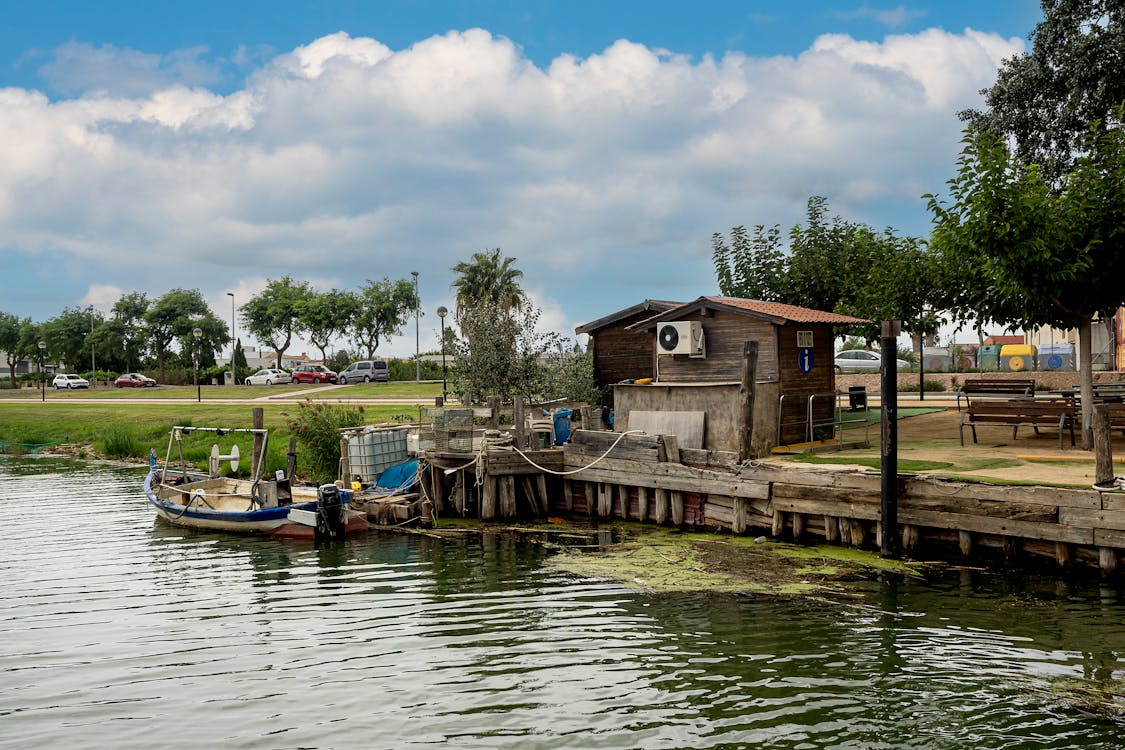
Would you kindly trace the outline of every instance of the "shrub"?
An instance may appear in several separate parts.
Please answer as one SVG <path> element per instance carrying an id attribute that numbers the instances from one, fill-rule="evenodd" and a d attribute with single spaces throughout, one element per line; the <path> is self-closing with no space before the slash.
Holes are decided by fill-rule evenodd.
<path id="1" fill-rule="evenodd" d="M 942 392 L 946 391 L 946 387 L 941 381 L 926 379 L 924 382 L 924 392 Z M 916 392 L 919 390 L 917 380 L 906 383 L 899 383 L 899 392 Z"/>
<path id="2" fill-rule="evenodd" d="M 337 477 L 340 457 L 340 428 L 360 426 L 364 421 L 363 407 L 339 406 L 307 400 L 301 403 L 297 415 L 288 417 L 287 424 L 290 431 L 304 446 L 304 450 L 300 453 L 303 465 L 313 480 L 318 483 L 331 482 Z"/>

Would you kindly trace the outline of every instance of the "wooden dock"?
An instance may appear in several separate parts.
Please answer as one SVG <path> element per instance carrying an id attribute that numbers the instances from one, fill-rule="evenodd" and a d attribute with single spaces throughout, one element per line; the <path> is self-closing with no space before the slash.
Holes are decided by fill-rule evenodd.
<path id="1" fill-rule="evenodd" d="M 678 448 L 675 437 L 578 430 L 565 446 L 535 451 L 495 448 L 478 454 L 426 452 L 422 458 L 430 468 L 423 489 L 438 516 L 478 517 L 486 521 L 573 515 L 637 521 L 856 546 L 879 546 L 881 483 L 879 472 L 738 461 L 735 453 Z M 1118 569 L 1125 551 L 1125 493 L 1040 486 L 1015 486 L 947 480 L 923 475 L 899 475 L 898 522 L 905 551 L 936 547 L 969 557 L 983 550 L 1001 554 L 1008 562 L 1017 563 L 1023 554 L 1052 558 L 1060 565 L 1095 565 L 1108 574 Z"/>

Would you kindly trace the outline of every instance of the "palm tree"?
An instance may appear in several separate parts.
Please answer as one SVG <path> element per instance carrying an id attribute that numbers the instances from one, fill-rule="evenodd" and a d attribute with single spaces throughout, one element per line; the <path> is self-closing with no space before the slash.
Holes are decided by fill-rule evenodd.
<path id="1" fill-rule="evenodd" d="M 523 272 L 512 267 L 516 257 L 503 258 L 500 248 L 489 251 L 474 253 L 471 261 L 458 263 L 452 270 L 457 276 L 451 287 L 456 291 L 457 316 L 460 320 L 473 308 L 484 303 L 492 303 L 505 312 L 522 308 L 526 300 L 526 295 L 517 281 L 523 276 Z"/>

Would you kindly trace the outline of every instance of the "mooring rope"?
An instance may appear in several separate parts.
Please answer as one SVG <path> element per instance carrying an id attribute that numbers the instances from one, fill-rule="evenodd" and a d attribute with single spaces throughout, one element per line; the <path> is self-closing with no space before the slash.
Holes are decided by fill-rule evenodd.
<path id="1" fill-rule="evenodd" d="M 631 430 L 620 433 L 619 437 L 614 441 L 606 451 L 593 461 L 585 466 L 576 469 L 565 471 L 557 471 L 549 469 L 538 464 L 516 446 L 512 444 L 511 448 L 529 464 L 542 472 L 558 476 L 565 476 L 582 472 L 591 468 L 598 463 L 606 458 L 625 436 L 632 434 L 644 434 L 644 430 Z"/>

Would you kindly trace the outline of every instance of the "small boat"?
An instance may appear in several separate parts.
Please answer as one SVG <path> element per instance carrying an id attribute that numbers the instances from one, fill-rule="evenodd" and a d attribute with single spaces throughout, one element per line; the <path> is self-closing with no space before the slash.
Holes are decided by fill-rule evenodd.
<path id="1" fill-rule="evenodd" d="M 292 485 L 280 470 L 273 478 L 263 478 L 261 474 L 268 446 L 268 431 L 264 429 L 173 426 L 170 433 L 168 449 L 163 466 L 158 465 L 155 450 L 150 450 L 150 470 L 144 482 L 145 495 L 163 521 L 186 528 L 313 539 L 332 539 L 367 530 L 366 514 L 349 508 L 352 492 L 329 483 L 319 487 Z M 218 443 L 212 446 L 208 473 L 188 470 L 182 448 L 183 437 L 194 432 L 213 433 L 218 437 L 234 434 L 255 436 L 258 455 L 256 475 L 248 479 L 220 477 L 220 463 L 230 460 L 231 471 L 237 471 L 239 453 L 237 444 L 232 446 L 228 455 L 221 455 Z M 181 469 L 171 469 L 173 447 L 178 449 Z"/>

